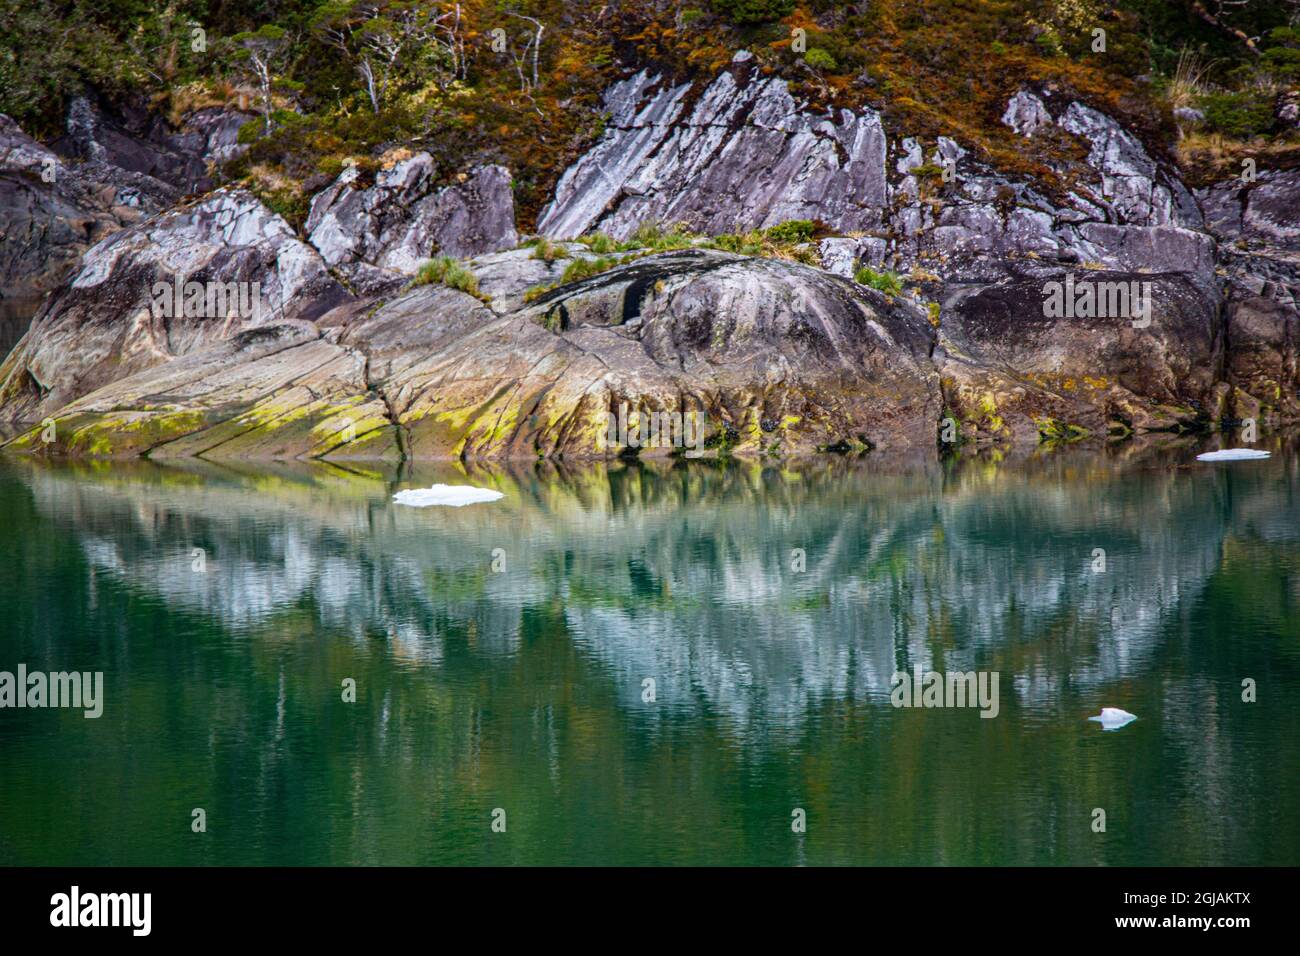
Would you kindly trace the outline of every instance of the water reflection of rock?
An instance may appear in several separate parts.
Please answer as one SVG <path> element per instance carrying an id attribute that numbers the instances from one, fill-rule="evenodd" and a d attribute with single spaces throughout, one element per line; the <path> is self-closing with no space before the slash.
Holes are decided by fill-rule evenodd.
<path id="1" fill-rule="evenodd" d="M 1226 528 L 1246 523 L 1268 535 L 1295 528 L 1293 499 L 1289 526 L 1267 494 L 1233 494 L 1237 475 L 1169 468 L 1158 452 L 1119 463 L 1101 456 L 1063 452 L 1010 464 L 979 460 L 892 470 L 830 459 L 779 469 L 713 465 L 474 471 L 467 479 L 506 492 L 502 503 L 461 509 L 404 509 L 388 503 L 393 488 L 467 480 L 446 469 L 422 469 L 404 478 L 308 466 L 241 471 L 202 463 L 98 469 L 29 465 L 25 478 L 44 515 L 77 535 L 98 581 L 111 577 L 254 635 L 274 632 L 278 618 L 308 609 L 307 626 L 365 641 L 386 636 L 392 654 L 417 664 L 442 661 L 449 631 L 474 634 L 473 653 L 498 657 L 517 651 L 526 612 L 560 607 L 572 641 L 611 674 L 626 708 L 660 716 L 706 708 L 742 725 L 798 720 L 818 700 L 884 698 L 892 672 L 921 668 L 1002 670 L 1004 707 L 1013 685 L 1022 705 L 1048 706 L 1067 685 L 1083 690 L 1134 676 L 1154 652 L 1163 624 L 1186 609 L 1218 564 Z M 648 710 L 640 700 L 643 678 L 655 677 L 660 707 Z M 505 550 L 506 573 L 489 571 L 494 547 Z M 206 573 L 191 570 L 194 547 L 206 549 Z M 806 572 L 791 571 L 793 549 L 806 551 Z M 1096 547 L 1106 550 L 1106 572 L 1091 570 Z"/>

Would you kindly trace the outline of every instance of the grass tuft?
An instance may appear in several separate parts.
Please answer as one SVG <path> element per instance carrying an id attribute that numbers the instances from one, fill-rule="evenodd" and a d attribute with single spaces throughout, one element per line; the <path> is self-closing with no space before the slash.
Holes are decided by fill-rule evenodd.
<path id="1" fill-rule="evenodd" d="M 456 259 L 446 255 L 435 257 L 422 265 L 411 283 L 411 288 L 429 284 L 440 284 L 469 294 L 483 301 L 487 301 L 487 297 L 481 293 L 476 276 Z"/>
<path id="2" fill-rule="evenodd" d="M 863 266 L 856 272 L 854 277 L 857 282 L 879 291 L 892 298 L 902 294 L 903 290 L 901 278 L 898 274 L 887 270 L 879 272 L 867 266 Z"/>

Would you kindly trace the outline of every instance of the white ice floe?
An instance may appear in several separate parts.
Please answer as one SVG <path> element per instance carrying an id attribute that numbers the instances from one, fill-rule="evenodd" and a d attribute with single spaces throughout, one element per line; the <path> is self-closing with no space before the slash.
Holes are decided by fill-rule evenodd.
<path id="1" fill-rule="evenodd" d="M 1116 730 L 1137 719 L 1135 715 L 1120 708 L 1102 708 L 1100 715 L 1089 717 L 1088 720 L 1101 723 L 1103 730 Z"/>
<path id="2" fill-rule="evenodd" d="M 1243 448 L 1233 448 L 1204 453 L 1197 456 L 1197 460 L 1211 462 L 1265 459 L 1270 458 L 1270 452 L 1260 450 Z"/>
<path id="3" fill-rule="evenodd" d="M 414 507 L 445 506 L 460 507 L 471 504 L 495 501 L 504 497 L 502 492 L 470 486 L 457 486 L 436 484 L 426 489 L 408 489 L 397 492 L 392 498 L 395 503 Z"/>

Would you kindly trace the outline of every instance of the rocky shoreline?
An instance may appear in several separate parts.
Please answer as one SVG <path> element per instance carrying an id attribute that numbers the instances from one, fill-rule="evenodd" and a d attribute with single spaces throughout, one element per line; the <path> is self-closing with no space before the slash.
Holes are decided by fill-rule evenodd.
<path id="1" fill-rule="evenodd" d="M 40 455 L 366 459 L 589 459 L 627 453 L 605 426 L 617 408 L 702 414 L 708 453 L 780 457 L 825 451 L 941 451 L 944 443 L 1027 444 L 1290 424 L 1300 419 L 1297 296 L 1300 292 L 1300 171 L 1271 171 L 1193 191 L 1134 135 L 1097 110 L 1048 89 L 1021 89 L 1001 119 L 1023 136 L 1070 136 L 1082 157 L 1053 172 L 1071 188 L 1061 196 L 992 169 L 951 141 L 895 138 L 874 112 L 811 115 L 743 53 L 711 82 L 674 86 L 643 70 L 609 89 L 603 137 L 563 175 L 536 228 L 543 241 L 521 247 L 508 170 L 488 163 L 438 182 L 427 154 L 397 150 L 372 178 L 350 166 L 315 197 L 301 233 L 241 187 L 207 191 L 196 171 L 230 154 L 239 118 L 205 115 L 190 136 L 165 140 L 180 158 L 150 174 L 112 164 L 130 150 L 97 148 L 96 123 L 79 120 L 81 163 L 53 153 L 0 117 L 0 269 L 7 297 L 49 291 L 31 326 L 0 368 L 0 409 L 11 452 Z M 708 241 L 636 247 L 639 226 L 680 221 L 704 237 L 774 228 L 795 219 L 817 224 L 798 262 L 734 252 Z M 256 283 L 265 308 L 159 315 L 151 290 L 182 278 L 209 287 Z M 1067 282 L 1129 304 L 1048 314 L 1046 288 Z M 474 281 L 418 283 L 421 265 L 435 252 L 458 259 Z M 871 288 L 863 274 L 901 276 L 902 288 Z M 598 252 L 593 232 L 622 243 L 617 254 Z"/>

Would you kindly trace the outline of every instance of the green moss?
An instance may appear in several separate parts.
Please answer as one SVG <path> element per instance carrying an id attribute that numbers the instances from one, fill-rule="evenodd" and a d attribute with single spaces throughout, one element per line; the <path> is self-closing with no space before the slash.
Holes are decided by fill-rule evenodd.
<path id="1" fill-rule="evenodd" d="M 743 424 L 739 446 L 761 449 L 763 440 L 763 433 L 761 427 L 761 417 L 758 408 L 751 408 Z"/>
<path id="2" fill-rule="evenodd" d="M 723 422 L 721 428 L 715 430 L 705 437 L 703 444 L 704 449 L 715 451 L 722 455 L 726 455 L 740 443 L 740 433 L 731 423 Z"/>
<path id="3" fill-rule="evenodd" d="M 320 418 L 310 431 L 310 436 L 320 445 L 326 446 L 323 450 L 317 448 L 317 453 L 325 453 L 346 446 L 356 447 L 382 434 L 382 430 L 391 424 L 386 416 L 377 414 L 356 415 L 356 407 L 368 401 L 366 396 L 356 396 L 347 401 L 329 406 L 323 409 L 316 408 L 312 411 Z M 351 426 L 352 441 L 347 441 L 348 425 Z"/>
<path id="4" fill-rule="evenodd" d="M 816 224 L 809 220 L 788 220 L 777 225 L 764 230 L 764 235 L 774 242 L 799 243 L 811 241 L 816 231 Z"/>
<path id="5" fill-rule="evenodd" d="M 1038 430 L 1039 438 L 1042 443 L 1074 442 L 1086 438 L 1090 435 L 1089 430 L 1081 426 L 1070 423 L 1066 423 L 1050 418 L 1035 419 L 1035 424 Z"/>
<path id="6" fill-rule="evenodd" d="M 4 445 L 4 450 L 22 453 L 35 450 L 45 446 L 40 437 L 45 427 L 38 425 L 16 436 Z M 56 425 L 56 438 L 57 436 L 57 423 Z"/>
<path id="7" fill-rule="evenodd" d="M 301 419 L 307 415 L 311 406 L 295 397 L 280 397 L 274 396 L 258 402 L 238 417 L 235 424 L 248 428 L 266 431 L 274 430 Z"/>
<path id="8" fill-rule="evenodd" d="M 58 433 L 68 437 L 56 445 L 59 450 L 75 456 L 98 457 L 115 457 L 141 455 L 153 448 L 205 428 L 208 423 L 208 415 L 204 411 L 182 410 L 136 411 L 83 414 L 57 421 Z"/>
<path id="9" fill-rule="evenodd" d="M 820 266 L 820 258 L 816 250 L 810 243 L 816 231 L 816 224 L 808 220 L 790 220 L 769 228 L 737 234 L 723 234 L 700 243 L 707 247 L 749 256 L 782 259 L 816 266 Z"/>
<path id="10" fill-rule="evenodd" d="M 449 447 L 453 455 L 460 456 L 471 439 L 483 436 L 485 432 L 490 436 L 496 428 L 499 404 L 515 386 L 507 383 L 498 389 L 481 404 L 441 410 L 427 409 L 420 413 L 402 416 L 402 424 L 429 430 L 433 445 Z M 489 417 L 493 420 L 489 423 L 485 421 Z"/>

